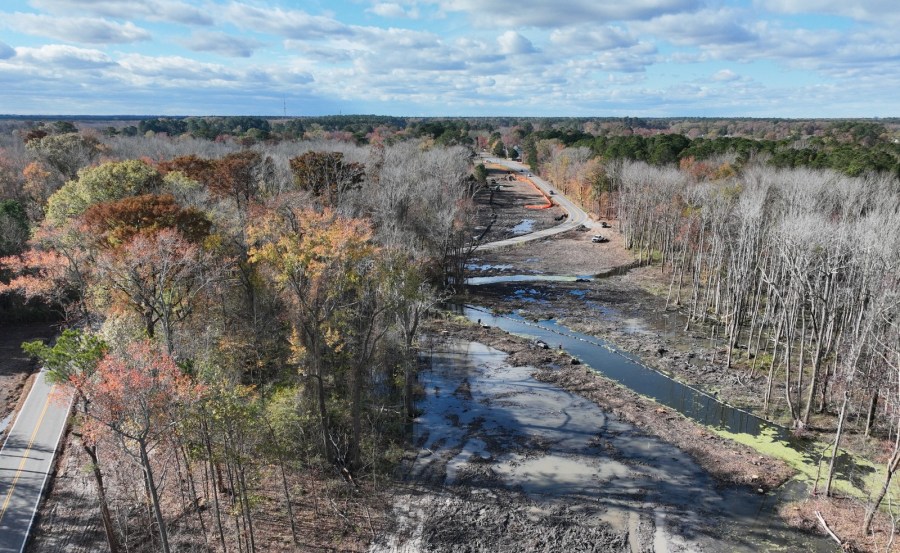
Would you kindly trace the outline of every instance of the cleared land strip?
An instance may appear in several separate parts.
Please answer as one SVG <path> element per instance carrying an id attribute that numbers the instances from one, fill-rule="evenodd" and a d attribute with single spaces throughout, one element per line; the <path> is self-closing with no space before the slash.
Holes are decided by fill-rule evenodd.
<path id="1" fill-rule="evenodd" d="M 583 210 L 563 195 L 557 193 L 552 195 L 555 202 L 568 212 L 568 216 L 565 222 L 554 227 L 507 239 L 480 245 L 475 251 L 482 251 L 502 248 L 548 237 L 573 229 L 588 221 L 588 216 Z M 488 159 L 492 163 L 502 165 L 516 171 L 521 171 L 527 168 L 523 164 L 499 159 Z M 551 189 L 551 184 L 536 176 L 530 176 L 529 179 L 547 195 Z"/>

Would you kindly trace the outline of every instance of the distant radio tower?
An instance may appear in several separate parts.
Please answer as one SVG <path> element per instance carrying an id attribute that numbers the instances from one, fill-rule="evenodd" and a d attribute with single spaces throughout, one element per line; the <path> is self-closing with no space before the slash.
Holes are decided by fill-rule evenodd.
<path id="1" fill-rule="evenodd" d="M 283 96 L 283 112 L 285 119 L 286 117 L 286 98 L 284 94 Z"/>

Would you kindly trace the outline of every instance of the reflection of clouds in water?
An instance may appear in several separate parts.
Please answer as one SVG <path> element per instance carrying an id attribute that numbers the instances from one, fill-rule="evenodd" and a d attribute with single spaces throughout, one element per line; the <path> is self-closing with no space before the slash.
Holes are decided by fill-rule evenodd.
<path id="1" fill-rule="evenodd" d="M 514 291 L 513 296 L 509 299 L 515 299 L 530 303 L 549 304 L 548 300 L 544 298 L 542 292 L 532 288 L 533 289 L 518 289 Z"/>
<path id="2" fill-rule="evenodd" d="M 508 264 L 498 264 L 494 265 L 490 264 L 484 264 L 470 263 L 466 265 L 466 270 L 476 272 L 483 272 L 493 270 L 500 271 L 504 271 L 512 269 L 514 265 Z"/>
<path id="3" fill-rule="evenodd" d="M 473 482 L 466 475 L 490 474 L 488 483 L 522 491 L 539 505 L 563 499 L 603 506 L 603 521 L 620 531 L 625 530 L 631 513 L 650 516 L 657 525 L 656 536 L 678 550 L 691 549 L 709 537 L 718 545 L 726 545 L 703 531 L 705 514 L 719 513 L 725 518 L 728 547 L 709 550 L 748 551 L 772 550 L 774 546 L 812 545 L 802 550 L 820 551 L 807 535 L 798 535 L 773 519 L 772 500 L 740 488 L 719 489 L 711 477 L 680 449 L 611 416 L 591 401 L 533 378 L 533 367 L 510 367 L 505 354 L 479 343 L 453 340 L 436 345 L 429 369 L 421 374 L 426 396 L 419 404 L 424 414 L 416 420 L 415 435 L 425 441 L 412 473 L 429 481 L 436 477 L 445 485 L 470 486 L 473 492 L 480 488 L 477 477 Z M 488 313 L 480 312 L 485 321 L 496 322 Z"/>
<path id="4" fill-rule="evenodd" d="M 511 232 L 515 235 L 520 235 L 529 233 L 533 231 L 535 221 L 533 220 L 527 219 L 522 221 L 511 229 Z"/>

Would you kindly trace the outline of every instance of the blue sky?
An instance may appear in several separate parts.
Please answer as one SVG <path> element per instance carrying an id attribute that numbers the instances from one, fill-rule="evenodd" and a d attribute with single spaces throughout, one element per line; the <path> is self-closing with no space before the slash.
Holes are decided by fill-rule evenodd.
<path id="1" fill-rule="evenodd" d="M 281 115 L 286 105 L 288 115 L 367 113 L 418 116 L 465 115 L 613 116 L 900 117 L 900 7 L 893 0 L 111 0 L 4 0 L 0 9 L 0 114 L 220 114 Z"/>

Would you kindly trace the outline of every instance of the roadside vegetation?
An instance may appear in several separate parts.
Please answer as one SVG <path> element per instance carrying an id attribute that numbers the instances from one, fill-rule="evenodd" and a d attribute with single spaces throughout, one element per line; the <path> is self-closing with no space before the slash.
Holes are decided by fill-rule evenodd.
<path id="1" fill-rule="evenodd" d="M 379 479 L 399 460 L 413 408 L 417 324 L 440 297 L 438 286 L 462 269 L 459 259 L 471 242 L 466 223 L 474 190 L 468 151 L 460 147 L 427 148 L 413 142 L 367 148 L 341 142 L 299 141 L 255 148 L 190 139 L 99 137 L 48 128 L 18 145 L 23 171 L 12 180 L 3 212 L 5 255 L 0 262 L 6 315 L 13 321 L 29 309 L 41 311 L 68 329 L 52 345 L 33 342 L 24 347 L 51 369 L 53 377 L 76 393 L 74 435 L 91 473 L 97 507 L 110 551 L 171 550 L 200 545 L 220 550 L 262 551 L 274 533 L 268 519 L 275 515 L 290 543 L 353 548 L 376 525 L 365 506 L 377 497 Z M 309 538 L 310 512 L 328 511 L 338 523 L 332 532 Z M 279 499 L 265 510 L 263 498 Z"/>

